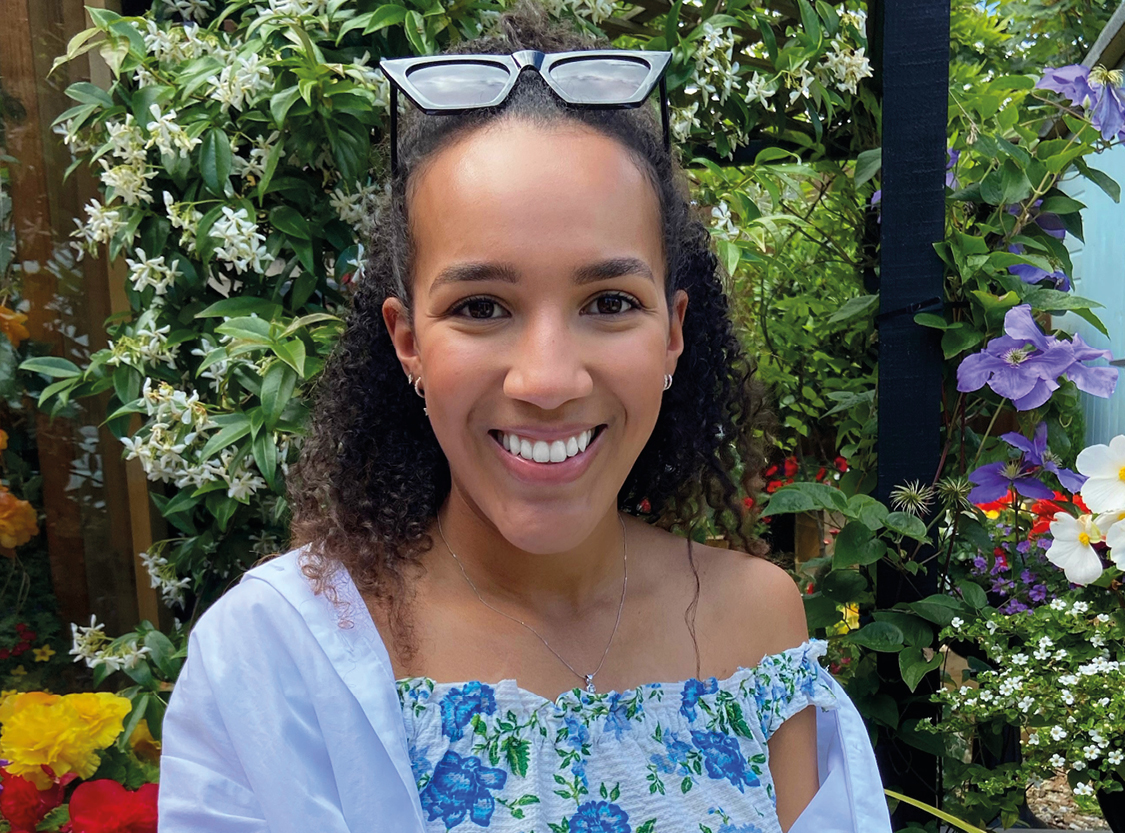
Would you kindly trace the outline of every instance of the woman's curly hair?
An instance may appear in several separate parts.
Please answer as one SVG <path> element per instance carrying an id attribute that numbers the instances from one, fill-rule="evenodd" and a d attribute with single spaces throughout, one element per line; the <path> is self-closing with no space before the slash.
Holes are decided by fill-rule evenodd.
<path id="1" fill-rule="evenodd" d="M 314 417 L 290 486 L 295 544 L 307 546 L 306 573 L 322 591 L 337 568 L 346 567 L 362 594 L 393 600 L 404 587 L 405 572 L 433 545 L 428 531 L 451 486 L 447 461 L 396 356 L 382 316 L 383 300 L 396 296 L 411 310 L 411 248 L 407 196 L 413 177 L 441 149 L 458 137 L 498 119 L 525 119 L 543 123 L 575 120 L 618 140 L 629 151 L 658 194 L 663 223 L 668 299 L 680 288 L 690 297 L 683 326 L 684 344 L 673 386 L 665 393 L 655 429 L 619 492 L 618 508 L 666 528 L 692 533 L 708 520 L 733 545 L 760 556 L 766 547 L 752 537 L 753 514 L 744 507 L 741 495 L 757 490 L 762 460 L 756 441 L 767 421 L 761 392 L 734 330 L 720 269 L 707 229 L 689 200 L 687 181 L 675 158 L 663 146 L 661 125 L 652 108 L 594 110 L 571 108 L 557 100 L 536 73 L 524 72 L 504 105 L 460 115 L 426 116 L 412 110 L 405 114 L 399 137 L 399 171 L 376 213 L 375 229 L 345 331 L 319 382 Z M 527 3 L 500 17 L 500 35 L 464 42 L 449 52 L 503 55 L 526 49 L 555 52 L 605 47 L 549 20 L 541 8 Z"/>

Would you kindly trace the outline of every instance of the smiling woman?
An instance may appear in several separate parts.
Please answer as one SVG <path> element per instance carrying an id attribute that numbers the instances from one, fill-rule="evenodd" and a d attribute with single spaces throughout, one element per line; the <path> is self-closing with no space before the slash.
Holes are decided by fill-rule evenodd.
<path id="1" fill-rule="evenodd" d="M 298 550 L 258 567 L 201 619 L 165 720 L 161 805 L 161 830 L 369 830 L 420 833 L 481 828 L 596 833 L 715 830 L 727 833 L 890 830 L 866 731 L 843 691 L 818 663 L 824 644 L 808 642 L 801 598 L 789 576 L 761 556 L 739 498 L 757 480 L 761 401 L 731 324 L 718 265 L 657 118 L 636 87 L 607 100 L 559 93 L 559 53 L 581 53 L 585 42 L 526 7 L 502 18 L 503 37 L 465 43 L 456 60 L 395 61 L 389 75 L 425 112 L 408 110 L 396 147 L 394 174 L 346 331 L 327 370 L 291 497 Z M 522 67 L 501 92 L 457 92 L 487 76 L 479 66 Z M 735 548 L 705 548 L 673 533 L 696 531 L 708 518 Z M 617 67 L 592 55 L 582 67 L 589 89 L 606 89 Z M 643 63 L 650 92 L 667 59 L 617 51 L 611 61 Z M 451 106 L 430 108 L 410 68 L 425 67 L 430 91 Z"/>

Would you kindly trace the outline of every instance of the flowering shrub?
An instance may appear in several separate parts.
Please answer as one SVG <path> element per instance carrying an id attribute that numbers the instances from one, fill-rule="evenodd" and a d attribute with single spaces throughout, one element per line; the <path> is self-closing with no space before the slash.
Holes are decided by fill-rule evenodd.
<path id="1" fill-rule="evenodd" d="M 137 719 L 128 699 L 109 693 L 87 693 L 62 696 L 41 692 L 8 695 L 0 701 L 0 822 L 6 822 L 11 833 L 66 829 L 74 833 L 156 833 L 156 750 L 145 723 Z"/>

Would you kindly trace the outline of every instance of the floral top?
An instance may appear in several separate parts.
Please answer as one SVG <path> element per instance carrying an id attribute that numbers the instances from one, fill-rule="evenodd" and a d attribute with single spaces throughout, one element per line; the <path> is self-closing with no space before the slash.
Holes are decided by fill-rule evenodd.
<path id="1" fill-rule="evenodd" d="M 627 691 L 591 694 L 577 688 L 552 701 L 519 688 L 512 679 L 497 683 L 437 683 L 425 677 L 400 680 L 397 685 L 409 746 L 409 754 L 429 832 L 484 828 L 509 833 L 780 833 L 766 743 L 783 721 L 809 705 L 836 709 L 838 688 L 817 661 L 827 650 L 824 641 L 813 641 L 763 659 L 757 667 L 740 669 L 729 678 L 646 684 Z"/>

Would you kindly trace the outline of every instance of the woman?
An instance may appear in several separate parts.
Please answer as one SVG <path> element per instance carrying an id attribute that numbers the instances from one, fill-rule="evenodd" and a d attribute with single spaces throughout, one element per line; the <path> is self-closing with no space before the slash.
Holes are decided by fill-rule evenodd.
<path id="1" fill-rule="evenodd" d="M 709 512 L 729 540 L 754 553 L 734 471 L 750 487 L 760 460 L 753 443 L 760 402 L 733 330 L 707 231 L 694 217 L 661 124 L 643 103 L 668 62 L 665 53 L 560 56 L 587 44 L 527 7 L 502 19 L 503 35 L 462 45 L 459 53 L 502 57 L 384 63 L 393 84 L 429 114 L 410 108 L 400 135 L 392 128 L 393 181 L 345 334 L 325 374 L 311 431 L 291 491 L 299 550 L 255 568 L 199 621 L 166 718 L 160 806 L 162 831 L 566 831 L 581 833 L 890 830 L 877 772 L 862 722 L 842 690 L 816 662 L 824 645 L 808 642 L 801 598 L 785 571 L 747 552 L 694 545 L 666 528 L 694 529 Z"/>

